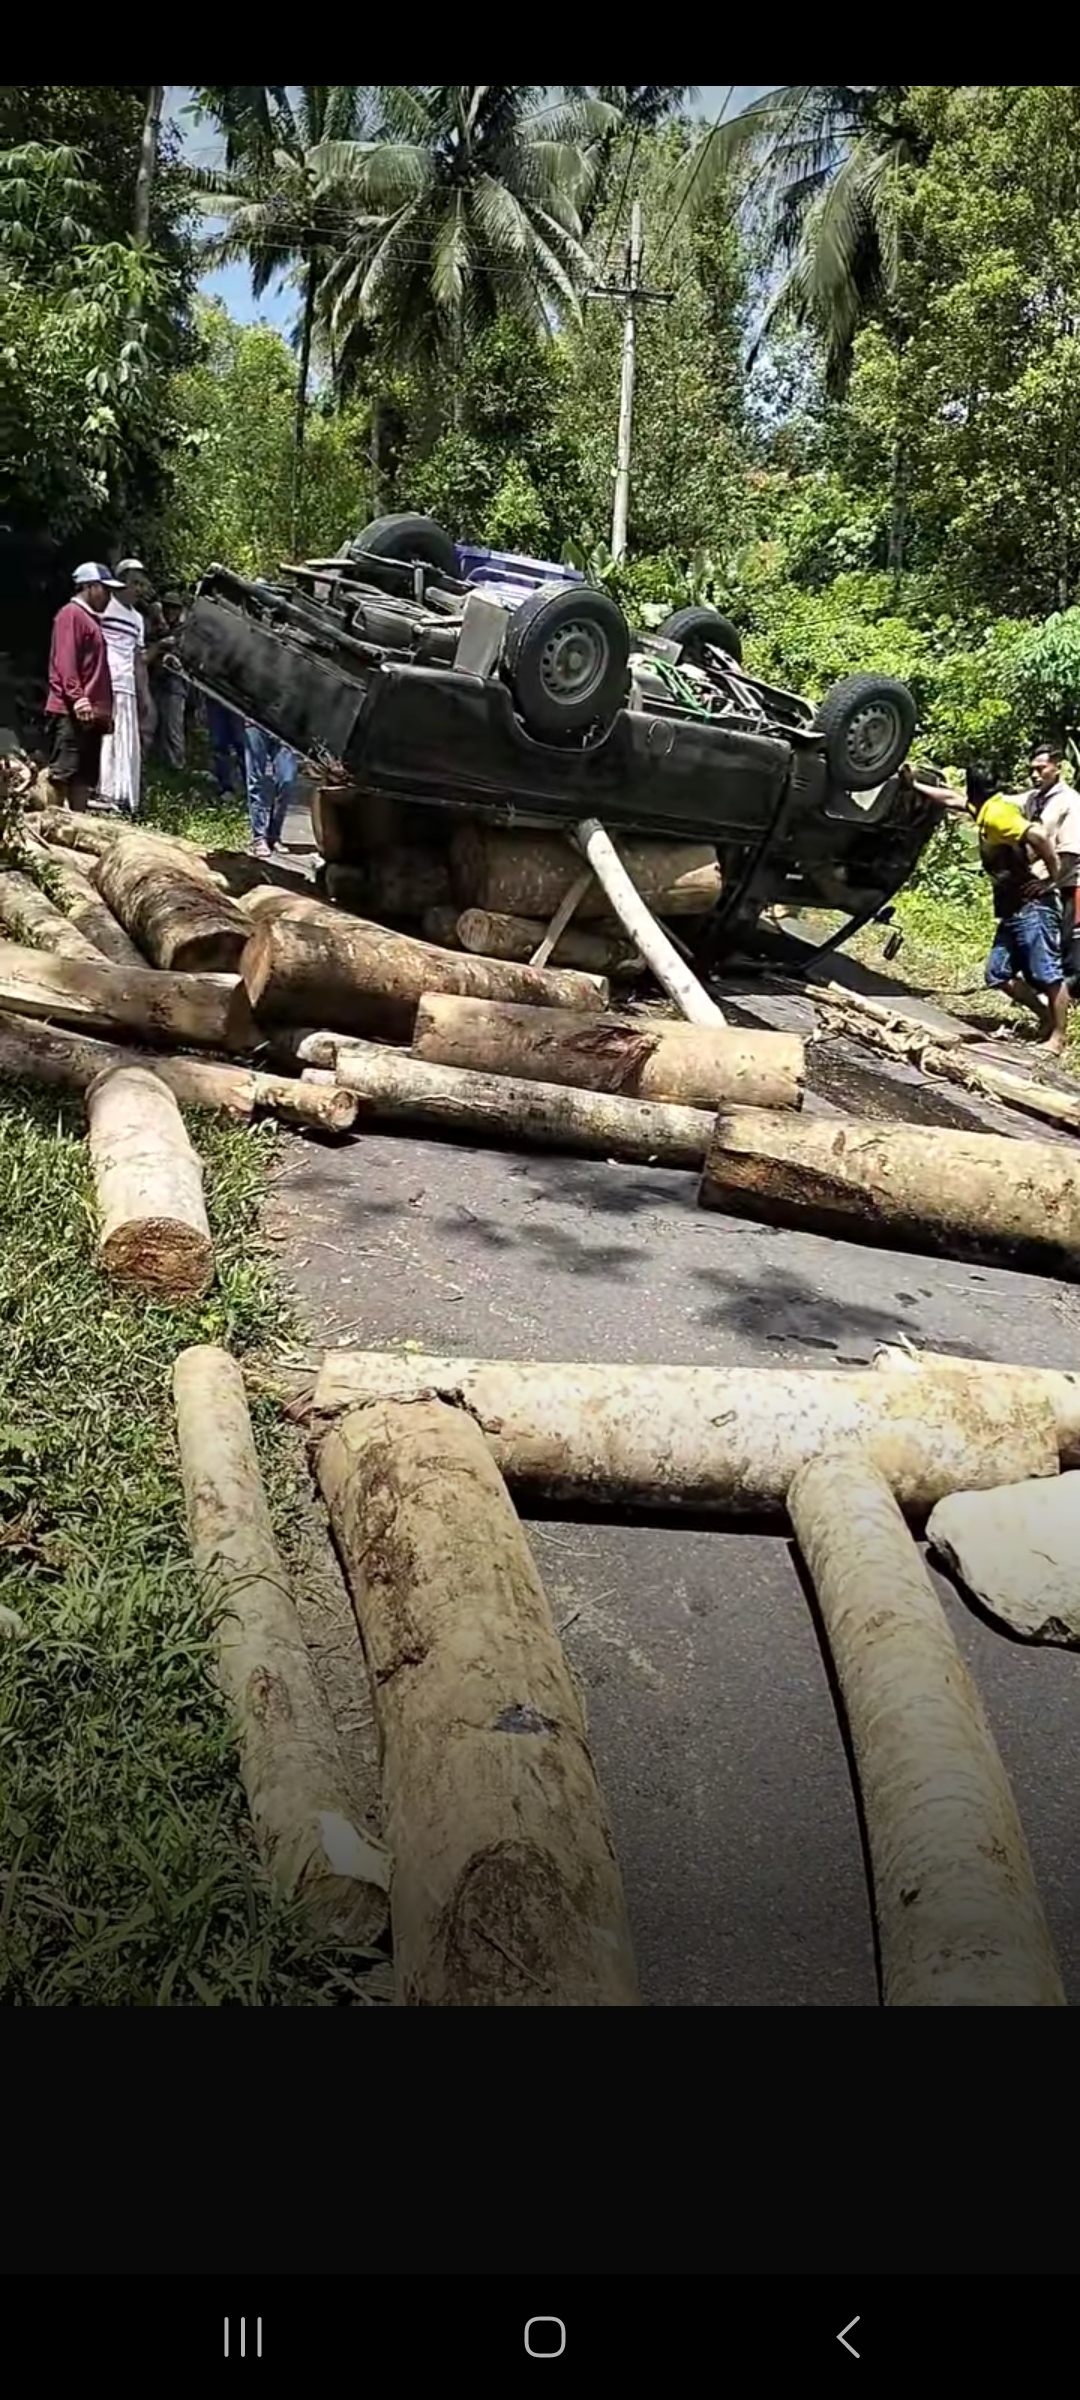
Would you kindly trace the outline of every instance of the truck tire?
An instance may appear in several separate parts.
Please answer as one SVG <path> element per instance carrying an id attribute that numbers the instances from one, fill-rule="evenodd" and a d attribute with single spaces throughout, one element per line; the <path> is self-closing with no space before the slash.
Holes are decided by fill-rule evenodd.
<path id="1" fill-rule="evenodd" d="M 829 691 L 816 714 L 816 730 L 823 737 L 829 776 L 840 788 L 853 792 L 874 790 L 895 774 L 908 756 L 916 730 L 917 710 L 913 694 L 902 681 L 874 674 L 859 674 L 839 680 Z"/>
<path id="2" fill-rule="evenodd" d="M 659 638 L 680 644 L 694 663 L 703 646 L 711 646 L 722 651 L 738 664 L 742 664 L 742 643 L 740 633 L 731 621 L 715 610 L 704 606 L 691 606 L 676 612 L 659 627 Z"/>
<path id="3" fill-rule="evenodd" d="M 349 555 L 355 562 L 367 554 L 411 564 L 425 565 L 455 580 L 459 579 L 459 564 L 455 546 L 449 534 L 434 519 L 418 514 L 405 513 L 385 516 L 369 524 L 350 545 Z"/>
<path id="4" fill-rule="evenodd" d="M 600 587 L 545 587 L 525 602 L 512 615 L 504 642 L 502 666 L 526 729 L 538 739 L 553 739 L 597 725 L 608 728 L 629 694 L 630 628 L 616 601 Z"/>

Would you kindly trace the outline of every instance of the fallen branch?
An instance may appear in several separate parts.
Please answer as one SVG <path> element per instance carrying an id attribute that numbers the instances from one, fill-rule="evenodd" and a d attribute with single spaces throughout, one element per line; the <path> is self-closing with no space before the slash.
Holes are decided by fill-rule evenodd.
<path id="1" fill-rule="evenodd" d="M 191 1547 L 196 1569 L 219 1588 L 226 1605 L 217 1628 L 218 1679 L 236 1720 L 243 1780 L 260 1854 L 281 1898 L 300 1901 L 316 1935 L 363 1948 L 381 1938 L 389 1920 L 390 1856 L 356 1821 L 333 1726 L 315 1678 L 274 1536 L 254 1443 L 241 1370 L 229 1354 L 214 1347 L 182 1352 L 174 1367 L 173 1388 Z"/>
<path id="2" fill-rule="evenodd" d="M 690 1023 L 701 1025 L 724 1025 L 724 1014 L 687 967 L 643 901 L 604 827 L 594 818 L 582 820 L 577 829 L 577 839 L 614 912 L 663 989 Z"/>
<path id="3" fill-rule="evenodd" d="M 975 1688 L 914 1543 L 884 1479 L 859 1452 L 828 1451 L 809 1463 L 794 1480 L 787 1505 L 812 1578 L 850 1729 L 871 1855 L 885 2006 L 1066 2006 L 1065 1997 L 1016 1805 Z"/>
<path id="4" fill-rule="evenodd" d="M 591 868 L 587 868 L 573 883 L 554 913 L 546 931 L 528 963 L 535 967 L 546 966 L 570 924 L 580 904 L 591 887 L 593 879 Z"/>
<path id="5" fill-rule="evenodd" d="M 99 1220 L 99 1255 L 104 1271 L 116 1282 L 173 1303 L 203 1295 L 214 1278 L 214 1252 L 204 1203 L 201 1165 L 191 1145 L 175 1097 L 154 1073 L 140 1068 L 111 1069 L 87 1091 L 90 1146 Z"/>
<path id="6" fill-rule="evenodd" d="M 260 1038 L 244 991 L 237 977 L 158 973 L 148 966 L 130 970 L 109 964 L 55 959 L 13 944 L 0 943 L 0 1009 L 110 1035 L 120 1031 L 137 1032 L 150 1042 L 179 1042 L 236 1052 L 255 1050 Z"/>
<path id="7" fill-rule="evenodd" d="M 794 1474 L 823 1449 L 844 1442 L 863 1442 L 904 1508 L 919 1515 L 950 1492 L 1058 1473 L 1057 1438 L 1049 1401 L 983 1380 L 970 1384 L 927 1373 L 913 1390 L 907 1378 L 836 1371 L 615 1366 L 393 1356 L 341 1350 L 325 1356 L 313 1400 L 316 1414 L 330 1416 L 363 1403 L 436 1397 L 469 1413 L 481 1427 L 511 1488 L 528 1497 L 691 1510 L 717 1515 L 782 1514 Z"/>
<path id="8" fill-rule="evenodd" d="M 1080 1163 L 1066 1147 L 932 1128 L 810 1118 L 747 1110 L 719 1116 L 699 1193 L 702 1205 L 741 1216 L 860 1241 L 933 1252 L 978 1262 L 997 1257 L 1042 1273 L 1075 1279 L 1080 1265 Z"/>
<path id="9" fill-rule="evenodd" d="M 461 953 L 438 950 L 407 936 L 329 912 L 319 919 L 294 920 L 289 915 L 255 925 L 240 970 L 253 1008 L 269 1022 L 328 1025 L 360 1034 L 381 1033 L 405 1040 L 411 1039 L 418 1003 L 427 991 L 441 991 L 600 1012 L 609 998 L 606 983 L 568 971 L 540 970 L 481 960 Z"/>
<path id="10" fill-rule="evenodd" d="M 468 1418 L 437 1405 L 390 1406 L 362 1410 L 333 1428 L 318 1452 L 319 1479 L 346 1568 L 368 1659 L 380 1734 L 387 1836 L 395 1860 L 391 1900 L 395 1970 L 400 2000 L 410 2006 L 626 2007 L 639 2004 L 627 1915 L 608 1822 L 589 1753 L 584 1720 L 529 1547 L 480 1431 Z"/>
<path id="11" fill-rule="evenodd" d="M 803 1095 L 806 1051 L 800 1037 L 783 1033 L 588 1015 L 431 994 L 420 1001 L 413 1040 L 413 1054 L 437 1064 L 714 1110 L 727 1103 L 742 1103 L 769 1108 L 800 1108 Z"/>
<path id="12" fill-rule="evenodd" d="M 432 1065 L 422 1059 L 380 1045 L 341 1042 L 334 1071 L 339 1082 L 360 1096 L 362 1113 L 390 1121 L 410 1122 L 511 1143 L 524 1142 L 573 1153 L 681 1169 L 700 1168 L 711 1136 L 713 1113 Z"/>
<path id="13" fill-rule="evenodd" d="M 978 1038 L 975 1027 L 952 1032 L 940 1024 L 936 1026 L 885 999 L 859 993 L 833 982 L 822 986 L 812 982 L 807 985 L 807 995 L 814 1003 L 833 1007 L 874 1021 L 888 1029 L 900 1029 L 915 1034 L 924 1042 L 934 1042 L 940 1045 L 962 1042 Z"/>
<path id="14" fill-rule="evenodd" d="M 221 1110 L 245 1121 L 265 1112 L 286 1122 L 339 1134 L 353 1130 L 360 1103 L 331 1079 L 331 1089 L 313 1091 L 305 1081 L 209 1060 L 140 1053 L 14 1015 L 0 1013 L 0 1081 L 38 1084 L 77 1093 L 86 1091 L 104 1072 L 121 1066 L 152 1071 L 182 1106 Z"/>

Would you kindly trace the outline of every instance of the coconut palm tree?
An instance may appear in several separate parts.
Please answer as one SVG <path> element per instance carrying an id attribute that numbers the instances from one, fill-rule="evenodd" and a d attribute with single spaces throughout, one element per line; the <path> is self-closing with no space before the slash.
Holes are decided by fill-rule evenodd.
<path id="1" fill-rule="evenodd" d="M 828 389 L 841 396 L 849 378 L 856 335 L 868 316 L 894 295 L 898 275 L 900 170 L 918 156 L 917 142 L 903 106 L 907 87 L 776 87 L 734 118 L 704 131 L 690 152 L 681 176 L 680 200 L 694 212 L 720 183 L 734 177 L 748 195 L 760 196 L 769 212 L 772 253 L 781 271 L 754 344 L 757 351 L 770 329 L 783 319 L 813 327 L 822 340 Z"/>
<path id="2" fill-rule="evenodd" d="M 596 170 L 588 151 L 619 120 L 612 107 L 592 100 L 545 105 L 545 87 L 377 87 L 378 132 L 368 140 L 323 140 L 310 162 L 339 216 L 346 195 L 350 214 L 323 286 L 323 303 L 334 338 L 344 342 L 359 322 L 377 326 L 381 347 L 399 363 L 454 364 L 472 330 L 504 311 L 540 328 L 577 311 L 580 291 L 593 270 L 582 239 L 581 213 Z"/>
<path id="3" fill-rule="evenodd" d="M 601 137 L 596 150 L 594 183 L 582 214 L 583 232 L 588 236 L 606 199 L 621 132 L 628 130 L 635 136 L 650 132 L 691 104 L 697 97 L 699 87 L 638 86 L 632 87 L 598 86 L 561 86 L 561 90 L 568 100 L 577 101 L 591 97 L 618 111 L 618 122 Z"/>
<path id="4" fill-rule="evenodd" d="M 338 246 L 344 221 L 341 197 L 335 195 L 319 157 L 320 145 L 350 142 L 367 123 L 371 104 L 369 86 L 324 87 L 196 87 L 196 108 L 216 123 L 225 141 L 225 169 L 200 171 L 192 178 L 203 206 L 222 223 L 206 242 L 207 259 L 216 265 L 248 263 L 256 297 L 261 297 L 279 274 L 293 274 L 300 286 L 299 362 L 295 430 L 298 498 L 307 418 L 318 294 Z"/>

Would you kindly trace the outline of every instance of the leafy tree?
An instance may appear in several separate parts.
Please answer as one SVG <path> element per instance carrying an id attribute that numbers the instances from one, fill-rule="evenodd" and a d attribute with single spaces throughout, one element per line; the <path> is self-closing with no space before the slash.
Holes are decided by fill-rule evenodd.
<path id="1" fill-rule="evenodd" d="M 469 348 L 462 365 L 455 425 L 430 440 L 420 391 L 414 393 L 413 434 L 401 460 L 395 496 L 399 505 L 431 513 L 459 538 L 470 538 L 503 550 L 559 558 L 579 530 L 583 502 L 578 450 L 567 402 L 569 368 L 565 348 L 503 314 Z"/>
<path id="2" fill-rule="evenodd" d="M 675 115 L 696 98 L 698 87 L 637 86 L 633 87 L 598 86 L 562 86 L 562 91 L 568 99 L 581 100 L 590 96 L 618 111 L 618 122 L 599 138 L 595 146 L 595 180 L 582 209 L 582 227 L 587 237 L 610 195 L 611 173 L 623 128 L 628 126 L 638 133 L 656 130 L 664 121 Z"/>

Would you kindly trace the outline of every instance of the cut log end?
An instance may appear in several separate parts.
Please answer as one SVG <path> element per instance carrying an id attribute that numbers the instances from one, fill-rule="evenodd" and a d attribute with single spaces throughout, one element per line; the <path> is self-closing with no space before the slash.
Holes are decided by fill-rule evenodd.
<path id="1" fill-rule="evenodd" d="M 203 1296 L 213 1282 L 214 1256 L 210 1238 L 169 1218 L 147 1218 L 138 1223 L 117 1228 L 101 1242 L 101 1260 L 111 1280 L 165 1300 L 176 1301 Z"/>

